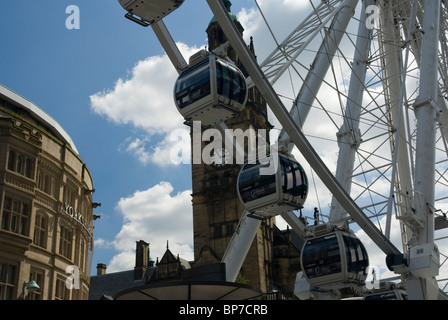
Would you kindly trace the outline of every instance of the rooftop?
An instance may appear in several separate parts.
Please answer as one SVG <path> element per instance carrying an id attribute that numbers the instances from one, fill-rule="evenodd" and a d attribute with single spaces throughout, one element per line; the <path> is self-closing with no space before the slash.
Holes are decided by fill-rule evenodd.
<path id="1" fill-rule="evenodd" d="M 29 100 L 20 95 L 6 87 L 0 84 L 0 99 L 4 100 L 16 108 L 22 109 L 26 110 L 31 118 L 35 124 L 43 127 L 44 129 L 49 128 L 51 133 L 63 142 L 66 143 L 79 155 L 79 153 L 73 141 L 66 131 L 61 127 L 59 123 L 44 111 L 37 106 Z"/>

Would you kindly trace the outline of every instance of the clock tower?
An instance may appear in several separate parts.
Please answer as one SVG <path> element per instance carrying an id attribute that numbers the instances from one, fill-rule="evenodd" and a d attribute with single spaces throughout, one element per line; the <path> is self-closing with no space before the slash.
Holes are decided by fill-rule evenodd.
<path id="1" fill-rule="evenodd" d="M 204 163 L 192 164 L 192 184 L 193 192 L 192 196 L 193 212 L 194 244 L 194 257 L 196 266 L 220 262 L 244 211 L 244 208 L 238 196 L 236 185 L 241 165 L 236 163 L 235 159 L 229 159 L 227 155 L 236 153 L 223 149 L 214 155 L 224 158 L 227 163 L 215 165 L 208 165 Z M 247 284 L 257 287 L 263 292 L 268 292 L 273 276 L 273 239 L 275 218 L 263 220 L 241 269 L 240 274 L 243 279 L 247 280 Z M 267 133 L 272 128 L 267 119 L 267 106 L 258 90 L 254 87 L 249 90 L 247 103 L 239 115 L 226 121 L 228 129 L 254 130 L 265 129 Z M 209 51 L 212 51 L 227 41 L 223 31 L 213 17 L 207 29 Z M 241 71 L 246 72 L 230 46 L 227 52 L 228 56 Z M 237 18 L 230 10 L 231 3 L 227 0 L 223 0 L 234 22 L 242 34 L 244 30 Z M 255 55 L 253 42 L 251 38 L 250 46 L 251 52 Z M 249 144 L 246 140 L 244 145 L 246 152 Z M 201 142 L 203 148 L 207 142 Z"/>

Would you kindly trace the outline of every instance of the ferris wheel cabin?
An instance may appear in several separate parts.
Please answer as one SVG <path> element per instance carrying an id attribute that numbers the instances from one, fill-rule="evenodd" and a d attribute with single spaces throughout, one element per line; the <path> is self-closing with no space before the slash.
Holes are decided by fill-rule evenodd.
<path id="1" fill-rule="evenodd" d="M 364 285 L 367 274 L 369 262 L 367 253 L 365 247 L 357 237 L 352 233 L 341 231 L 336 231 L 313 238 L 306 241 L 301 253 L 301 263 L 303 272 L 310 285 L 324 289 L 337 289 L 340 285 L 344 286 L 349 283 Z"/>
<path id="2" fill-rule="evenodd" d="M 294 210 L 301 209 L 306 199 L 308 190 L 308 184 L 306 174 L 302 167 L 293 157 L 279 154 L 277 164 L 274 173 L 270 174 L 263 174 L 262 169 L 266 169 L 273 163 L 263 159 L 254 164 L 248 164 L 244 165 L 239 174 L 237 187 L 239 196 L 246 210 L 259 216 L 266 217 L 270 217 Z"/>
<path id="3" fill-rule="evenodd" d="M 128 12 L 125 17 L 145 27 L 149 26 L 149 25 L 162 19 L 176 9 L 181 6 L 184 0 L 118 0 L 122 7 Z"/>
<path id="4" fill-rule="evenodd" d="M 247 87 L 245 78 L 242 72 L 234 65 L 205 50 L 201 50 L 198 54 L 194 55 L 190 60 L 190 66 L 185 71 L 181 73 L 175 84 L 174 92 L 175 102 L 179 111 L 188 123 L 195 121 L 201 121 L 202 127 L 214 126 L 222 122 L 239 114 L 243 108 L 247 100 Z"/>

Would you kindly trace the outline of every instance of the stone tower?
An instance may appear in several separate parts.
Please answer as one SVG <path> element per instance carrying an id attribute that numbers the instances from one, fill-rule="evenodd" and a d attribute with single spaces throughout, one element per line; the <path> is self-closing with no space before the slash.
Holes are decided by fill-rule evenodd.
<path id="1" fill-rule="evenodd" d="M 149 264 L 149 244 L 142 240 L 136 242 L 136 255 L 134 271 L 134 280 L 138 280 L 142 279 L 144 275 Z"/>
<path id="2" fill-rule="evenodd" d="M 238 174 L 242 166 L 235 164 L 227 164 L 219 166 L 202 164 L 192 164 L 193 212 L 194 244 L 195 262 L 196 266 L 212 263 L 220 262 L 222 257 L 244 211 L 244 208 L 239 199 L 236 187 Z M 246 280 L 249 285 L 257 287 L 263 292 L 267 292 L 272 281 L 273 267 L 273 252 L 272 248 L 274 219 L 272 218 L 263 221 L 240 272 L 241 276 Z M 257 89 L 251 88 L 249 94 L 248 101 L 240 115 L 226 121 L 228 128 L 246 130 L 250 128 L 256 129 L 266 129 L 268 133 L 271 126 L 267 120 L 267 106 Z M 214 17 L 207 28 L 209 52 L 227 41 L 223 32 Z M 223 0 L 234 22 L 242 34 L 244 29 L 234 14 L 230 12 L 231 3 L 227 0 Z M 231 47 L 228 50 L 228 56 L 244 73 L 244 69 L 240 64 L 236 55 Z M 252 40 L 249 45 L 253 54 L 255 54 Z"/>

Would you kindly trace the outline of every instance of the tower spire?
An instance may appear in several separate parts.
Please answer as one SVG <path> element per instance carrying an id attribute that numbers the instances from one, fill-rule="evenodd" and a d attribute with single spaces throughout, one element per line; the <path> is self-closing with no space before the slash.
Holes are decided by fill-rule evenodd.
<path id="1" fill-rule="evenodd" d="M 222 1 L 228 12 L 232 20 L 233 21 L 237 22 L 238 20 L 237 16 L 231 12 L 231 8 L 232 4 L 230 0 L 222 0 Z M 213 16 L 212 20 L 210 21 L 209 25 L 214 23 L 217 22 L 215 17 Z"/>
<path id="2" fill-rule="evenodd" d="M 231 12 L 231 8 L 232 4 L 229 0 L 222 0 L 228 12 Z"/>

